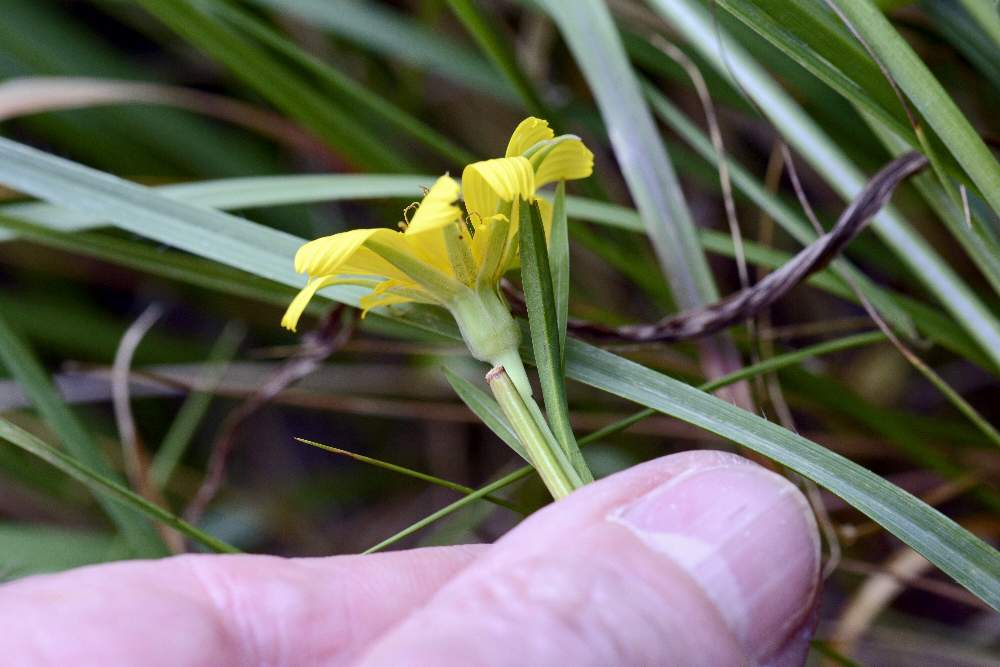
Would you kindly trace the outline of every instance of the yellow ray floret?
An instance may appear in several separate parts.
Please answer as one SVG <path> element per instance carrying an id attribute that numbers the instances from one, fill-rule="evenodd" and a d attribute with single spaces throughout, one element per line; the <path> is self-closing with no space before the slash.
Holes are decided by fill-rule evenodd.
<path id="1" fill-rule="evenodd" d="M 464 334 L 478 327 L 469 321 L 471 313 L 482 310 L 471 305 L 481 299 L 496 299 L 498 279 L 518 262 L 518 214 L 513 209 L 517 201 L 535 202 L 538 188 L 555 181 L 586 178 L 593 170 L 593 156 L 578 137 L 568 135 L 556 137 L 546 121 L 529 117 L 519 124 L 509 141 L 505 157 L 472 163 L 463 170 L 461 191 L 468 214 L 466 221 L 458 204 L 459 184 L 447 175 L 440 177 L 430 188 L 402 232 L 385 228 L 353 230 L 311 241 L 300 248 L 295 257 L 295 270 L 308 275 L 307 284 L 291 303 L 281 323 L 293 331 L 308 302 L 322 288 L 336 284 L 352 284 L 372 288 L 359 304 L 365 309 L 409 302 L 439 304 L 452 310 Z M 492 355 L 492 345 L 476 343 L 465 336 L 475 356 Z M 547 231 L 551 220 L 551 207 L 546 200 L 538 200 Z M 492 306 L 481 312 L 496 313 Z"/>

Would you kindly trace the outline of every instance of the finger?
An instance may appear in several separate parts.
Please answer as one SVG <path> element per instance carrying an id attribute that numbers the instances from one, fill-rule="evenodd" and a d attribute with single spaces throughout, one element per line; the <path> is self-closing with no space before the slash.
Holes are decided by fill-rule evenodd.
<path id="1" fill-rule="evenodd" d="M 367 667 L 387 665 L 691 665 L 802 664 L 810 631 L 809 623 L 818 585 L 819 543 L 814 520 L 805 499 L 789 481 L 735 455 L 705 451 L 668 456 L 590 485 L 531 517 L 445 586 L 423 607 L 383 637 L 361 663 Z"/>
<path id="2" fill-rule="evenodd" d="M 337 665 L 350 663 L 372 640 L 429 597 L 482 551 L 476 546 L 412 550 L 367 557 L 353 556 L 307 559 L 287 559 L 265 556 L 226 556 L 188 555 L 157 561 L 134 561 L 95 566 L 59 574 L 32 577 L 0 587 L 0 656 L 4 665 L 56 666 L 161 665 Z"/>

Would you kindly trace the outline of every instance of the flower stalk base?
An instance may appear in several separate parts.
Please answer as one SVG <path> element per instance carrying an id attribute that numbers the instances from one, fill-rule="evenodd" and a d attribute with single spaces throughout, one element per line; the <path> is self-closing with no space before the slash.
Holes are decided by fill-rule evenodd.
<path id="1" fill-rule="evenodd" d="M 533 466 L 554 498 L 558 500 L 585 484 L 555 439 L 530 396 L 519 391 L 504 366 L 496 366 L 487 374 L 486 379 L 497 401 L 524 448 Z"/>

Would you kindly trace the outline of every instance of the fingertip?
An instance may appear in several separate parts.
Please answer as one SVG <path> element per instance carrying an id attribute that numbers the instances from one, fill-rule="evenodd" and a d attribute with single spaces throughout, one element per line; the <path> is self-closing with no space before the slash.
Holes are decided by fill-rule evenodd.
<path id="1" fill-rule="evenodd" d="M 600 664 L 791 664 L 787 660 L 803 652 L 812 630 L 806 621 L 816 598 L 819 565 L 817 528 L 804 498 L 790 482 L 741 457 L 725 452 L 701 451 L 671 455 L 636 467 L 587 486 L 530 517 L 440 591 L 430 603 L 387 636 L 366 657 L 365 665 L 397 664 L 402 656 L 418 656 L 436 664 Z"/>
<path id="2" fill-rule="evenodd" d="M 814 518 L 805 497 L 786 479 L 744 459 L 716 459 L 716 464 L 706 464 L 694 456 L 692 466 L 637 499 L 610 513 L 609 520 L 629 530 L 648 548 L 680 566 L 703 590 L 749 655 L 759 660 L 785 647 L 813 608 L 818 589 L 820 544 Z"/>

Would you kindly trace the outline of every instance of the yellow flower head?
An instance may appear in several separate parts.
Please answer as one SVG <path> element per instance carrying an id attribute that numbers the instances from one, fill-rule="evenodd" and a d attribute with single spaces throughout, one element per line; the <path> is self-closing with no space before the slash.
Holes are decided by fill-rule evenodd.
<path id="1" fill-rule="evenodd" d="M 447 307 L 453 312 L 474 357 L 493 362 L 498 346 L 510 348 L 510 331 L 494 344 L 481 341 L 469 331 L 482 328 L 474 320 L 509 319 L 509 314 L 495 312 L 501 304 L 496 296 L 498 280 L 518 262 L 518 217 L 512 209 L 517 201 L 534 202 L 537 189 L 555 181 L 585 178 L 593 171 L 593 156 L 578 137 L 567 135 L 556 137 L 546 121 L 529 117 L 517 125 L 504 157 L 469 164 L 462 173 L 462 188 L 467 218 L 458 205 L 459 184 L 446 174 L 431 186 L 403 231 L 382 228 L 353 230 L 310 241 L 301 247 L 294 258 L 296 271 L 308 274 L 308 282 L 291 303 L 281 323 L 293 332 L 305 307 L 318 290 L 337 283 L 369 286 L 372 291 L 360 300 L 365 312 L 375 307 L 410 302 L 434 304 Z M 547 200 L 537 200 L 548 228 L 552 210 Z M 503 327 L 516 329 L 511 322 Z"/>

